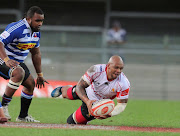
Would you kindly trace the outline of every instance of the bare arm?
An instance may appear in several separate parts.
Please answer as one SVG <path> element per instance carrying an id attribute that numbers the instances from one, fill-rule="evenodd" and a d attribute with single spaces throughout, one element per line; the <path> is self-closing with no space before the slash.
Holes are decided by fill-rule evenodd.
<path id="1" fill-rule="evenodd" d="M 36 71 L 36 73 L 41 73 L 42 72 L 41 65 L 41 55 L 40 48 L 34 48 L 30 50 L 31 54 L 32 61 L 35 69 Z"/>
<path id="2" fill-rule="evenodd" d="M 85 81 L 81 78 L 77 84 L 76 89 L 76 91 L 80 99 L 86 103 L 89 99 L 88 98 L 86 94 L 85 89 L 86 88 L 89 86 L 86 81 Z"/>
<path id="3" fill-rule="evenodd" d="M 2 42 L 0 42 L 0 56 L 3 61 L 5 57 L 6 59 L 7 56 L 5 51 L 4 46 Z"/>
<path id="4" fill-rule="evenodd" d="M 43 77 L 41 65 L 41 55 L 40 48 L 34 48 L 30 50 L 31 53 L 32 61 L 37 74 L 38 75 L 36 85 L 38 88 L 42 88 L 42 85 L 44 88 L 44 82 L 48 83 Z"/>
<path id="5" fill-rule="evenodd" d="M 96 101 L 95 100 L 91 100 L 87 97 L 85 89 L 86 88 L 89 86 L 86 81 L 85 81 L 81 78 L 77 84 L 76 88 L 76 92 L 79 97 L 82 101 L 86 103 L 88 110 L 91 115 L 92 111 L 92 103 Z"/>
<path id="6" fill-rule="evenodd" d="M 17 66 L 18 64 L 19 66 L 19 62 L 18 62 L 14 60 L 10 59 L 9 58 L 6 53 L 4 47 L 4 45 L 1 41 L 0 44 L 0 57 L 3 61 L 4 59 L 5 64 L 9 67 L 12 68 Z"/>
<path id="7" fill-rule="evenodd" d="M 90 83 L 86 82 L 83 78 L 84 77 L 82 77 L 77 84 L 76 89 L 77 95 L 78 93 L 79 98 L 87 104 L 86 102 L 89 100 L 86 94 L 85 88 L 87 88 L 88 87 Z M 87 74 L 88 72 L 89 74 L 94 72 L 94 66 L 92 66 L 87 70 Z"/>

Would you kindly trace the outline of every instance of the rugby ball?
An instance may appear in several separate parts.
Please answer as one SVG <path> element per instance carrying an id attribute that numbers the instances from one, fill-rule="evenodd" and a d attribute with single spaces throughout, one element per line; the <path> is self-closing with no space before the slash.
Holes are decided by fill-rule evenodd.
<path id="1" fill-rule="evenodd" d="M 103 100 L 96 101 L 92 106 L 92 113 L 90 113 L 94 116 L 98 117 L 99 116 L 106 115 L 112 112 L 115 106 L 115 104 L 113 100 L 109 99 L 101 99 Z"/>

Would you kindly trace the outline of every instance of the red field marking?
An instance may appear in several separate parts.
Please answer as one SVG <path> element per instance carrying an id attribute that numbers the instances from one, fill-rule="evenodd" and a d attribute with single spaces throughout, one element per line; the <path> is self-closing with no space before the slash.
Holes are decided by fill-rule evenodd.
<path id="1" fill-rule="evenodd" d="M 93 130 L 107 130 L 124 131 L 133 131 L 150 132 L 173 132 L 180 133 L 180 128 L 166 128 L 150 127 L 136 127 L 120 126 L 107 126 L 91 125 L 77 125 L 61 124 L 52 124 L 36 123 L 21 123 L 7 122 L 9 123 L 1 124 L 0 123 L 0 127 L 4 127 L 21 128 L 46 128 L 63 129 L 76 129 Z"/>

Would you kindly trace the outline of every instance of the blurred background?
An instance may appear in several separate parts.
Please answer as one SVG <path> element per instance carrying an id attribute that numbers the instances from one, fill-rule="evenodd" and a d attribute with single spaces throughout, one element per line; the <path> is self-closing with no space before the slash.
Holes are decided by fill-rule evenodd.
<path id="1" fill-rule="evenodd" d="M 9 23 L 17 21 L 23 18 L 25 13 L 30 7 L 35 5 L 41 7 L 45 14 L 44 24 L 41 30 L 41 45 L 43 73 L 46 79 L 53 80 L 78 81 L 90 66 L 94 64 L 106 63 L 111 55 L 120 55 L 124 59 L 125 65 L 124 72 L 130 81 L 131 85 L 130 99 L 145 99 L 168 100 L 180 100 L 180 89 L 179 87 L 180 81 L 180 10 L 177 1 L 170 2 L 167 0 L 157 0 L 145 1 L 141 0 L 135 1 L 125 0 L 127 1 L 113 0 L 13 0 L 12 2 L 4 1 L 0 5 L 0 34 Z M 108 28 L 109 30 L 114 20 L 119 21 L 122 27 L 126 30 L 127 34 L 125 43 L 121 45 L 113 45 L 109 46 L 106 41 Z M 33 68 L 30 55 L 25 61 L 35 78 L 36 74 Z"/>

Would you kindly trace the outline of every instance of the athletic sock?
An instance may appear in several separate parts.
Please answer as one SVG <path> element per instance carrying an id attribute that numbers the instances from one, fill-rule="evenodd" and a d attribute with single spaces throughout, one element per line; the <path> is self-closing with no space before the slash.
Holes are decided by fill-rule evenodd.
<path id="1" fill-rule="evenodd" d="M 10 97 L 4 94 L 2 98 L 2 106 L 6 106 L 11 102 L 12 98 L 13 97 Z"/>
<path id="2" fill-rule="evenodd" d="M 28 114 L 29 107 L 31 103 L 33 95 L 29 95 L 23 92 L 21 92 L 21 109 L 19 117 L 22 118 L 24 118 L 29 115 Z"/>

